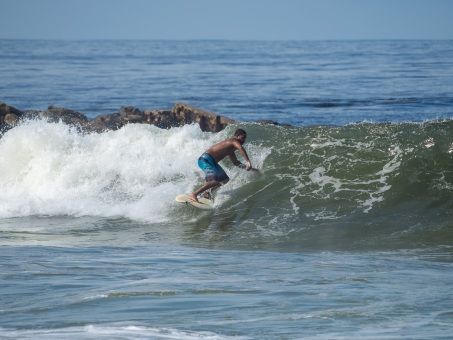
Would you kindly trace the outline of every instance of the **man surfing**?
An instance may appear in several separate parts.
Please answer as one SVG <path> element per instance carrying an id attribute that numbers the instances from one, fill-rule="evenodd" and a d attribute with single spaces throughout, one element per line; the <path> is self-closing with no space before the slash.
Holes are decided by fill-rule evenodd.
<path id="1" fill-rule="evenodd" d="M 246 151 L 242 146 L 245 142 L 247 135 L 245 131 L 241 129 L 235 131 L 234 137 L 223 141 L 216 144 L 203 153 L 198 160 L 198 164 L 205 174 L 206 183 L 204 184 L 188 197 L 193 201 L 198 202 L 197 196 L 202 193 L 210 189 L 215 190 L 222 185 L 226 184 L 230 179 L 218 162 L 228 156 L 233 164 L 248 171 L 252 170 L 257 171 L 256 169 L 253 169 L 249 158 Z M 235 153 L 237 149 L 248 163 L 245 165 L 238 160 Z"/>

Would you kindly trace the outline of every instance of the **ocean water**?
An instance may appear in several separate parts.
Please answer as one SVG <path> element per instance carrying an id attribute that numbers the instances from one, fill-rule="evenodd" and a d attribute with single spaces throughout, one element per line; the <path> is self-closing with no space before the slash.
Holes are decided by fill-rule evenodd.
<path id="1" fill-rule="evenodd" d="M 148 125 L 130 124 L 120 130 L 88 135 L 61 123 L 27 120 L 0 137 L 0 339 L 451 339 L 453 320 L 453 41 L 329 41 L 315 42 L 149 41 L 30 41 L 0 40 L 0 100 L 21 110 L 44 109 L 49 105 L 71 108 L 89 116 L 117 112 L 123 105 L 147 109 L 170 108 L 179 101 L 242 121 L 219 133 L 205 133 L 196 124 L 164 130 Z M 230 136 L 238 126 L 249 132 L 245 146 L 258 173 L 249 173 L 222 162 L 232 181 L 216 192 L 213 212 L 200 211 L 174 202 L 175 195 L 191 191 L 204 181 L 195 161 L 208 146 Z M 253 121 L 271 119 L 291 126 L 260 125 Z"/>

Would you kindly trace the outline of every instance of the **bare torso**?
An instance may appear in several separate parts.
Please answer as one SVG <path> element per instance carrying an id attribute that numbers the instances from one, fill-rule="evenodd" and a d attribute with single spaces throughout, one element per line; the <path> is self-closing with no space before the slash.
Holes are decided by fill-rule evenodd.
<path id="1" fill-rule="evenodd" d="M 233 155 L 236 150 L 242 151 L 240 150 L 242 149 L 243 150 L 241 143 L 234 138 L 231 138 L 216 144 L 204 152 L 212 156 L 216 162 L 218 162 L 227 156 L 229 156 Z"/>

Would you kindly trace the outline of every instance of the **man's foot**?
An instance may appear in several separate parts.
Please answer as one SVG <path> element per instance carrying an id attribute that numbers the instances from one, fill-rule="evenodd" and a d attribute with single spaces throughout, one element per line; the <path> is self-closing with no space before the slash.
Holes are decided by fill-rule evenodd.
<path id="1" fill-rule="evenodd" d="M 191 201 L 199 203 L 198 199 L 197 199 L 196 195 L 192 194 L 188 196 L 190 197 L 189 198 Z"/>
<path id="2" fill-rule="evenodd" d="M 212 195 L 210 190 L 209 189 L 201 194 L 200 195 L 200 196 L 205 198 L 209 200 L 212 200 Z"/>

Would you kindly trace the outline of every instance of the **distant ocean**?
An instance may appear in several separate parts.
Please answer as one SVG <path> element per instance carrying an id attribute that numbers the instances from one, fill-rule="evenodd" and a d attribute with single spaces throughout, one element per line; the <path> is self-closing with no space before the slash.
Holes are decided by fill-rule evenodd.
<path id="1" fill-rule="evenodd" d="M 453 41 L 48 41 L 0 40 L 0 101 L 21 110 L 47 108 L 50 104 L 78 111 L 90 117 L 117 112 L 125 105 L 142 109 L 169 109 L 178 101 L 241 121 L 219 133 L 202 132 L 196 124 L 167 130 L 138 123 L 100 134 L 84 134 L 62 123 L 26 121 L 0 137 L 0 339 L 451 339 L 453 328 Z M 199 211 L 174 202 L 175 195 L 191 191 L 204 181 L 196 159 L 208 146 L 230 136 L 238 126 L 248 132 L 246 148 L 258 173 L 248 173 L 222 162 L 232 181 L 216 193 L 214 212 Z M 269 119 L 292 126 L 259 125 L 254 121 Z"/>

